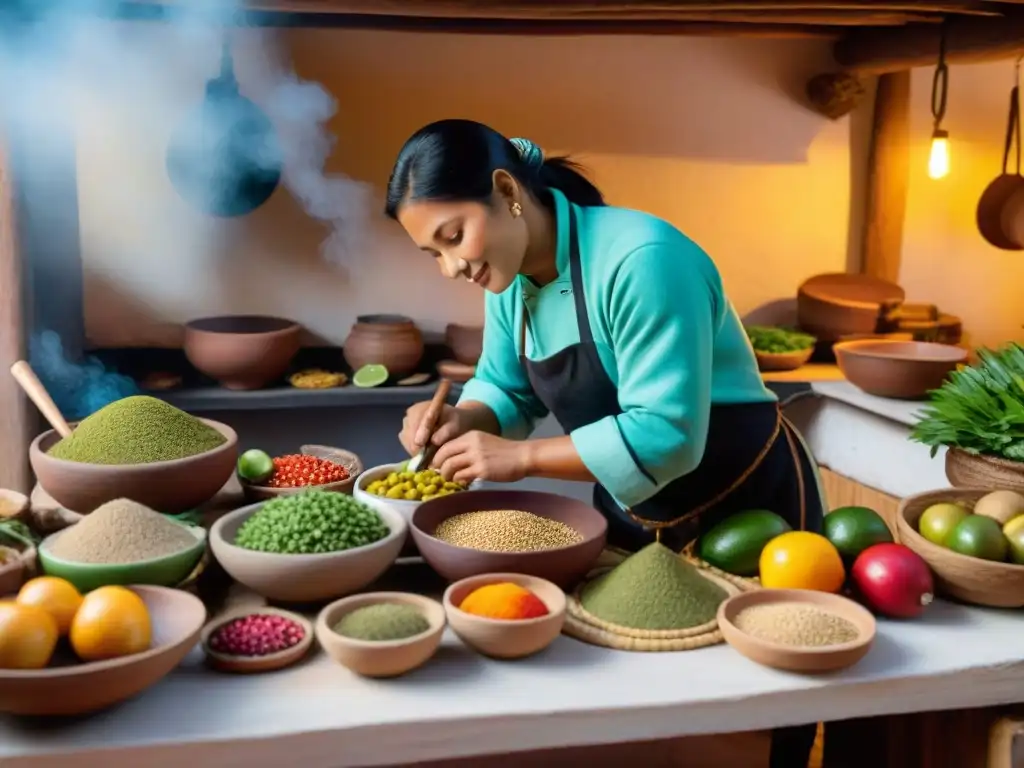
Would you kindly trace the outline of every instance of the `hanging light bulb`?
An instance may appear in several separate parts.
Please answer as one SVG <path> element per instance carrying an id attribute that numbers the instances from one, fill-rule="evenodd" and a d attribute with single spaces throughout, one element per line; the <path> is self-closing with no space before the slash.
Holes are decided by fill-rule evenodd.
<path id="1" fill-rule="evenodd" d="M 928 176 L 933 179 L 940 179 L 948 175 L 950 168 L 950 156 L 948 131 L 936 128 L 932 135 L 928 165 Z"/>
<path id="2" fill-rule="evenodd" d="M 948 87 L 948 69 L 946 63 L 946 25 L 943 21 L 940 31 L 939 53 L 937 66 L 933 77 L 932 94 L 932 113 L 934 120 L 934 125 L 931 142 L 928 166 L 928 176 L 933 179 L 941 179 L 948 175 L 950 168 L 949 132 L 940 127 L 946 110 Z"/>

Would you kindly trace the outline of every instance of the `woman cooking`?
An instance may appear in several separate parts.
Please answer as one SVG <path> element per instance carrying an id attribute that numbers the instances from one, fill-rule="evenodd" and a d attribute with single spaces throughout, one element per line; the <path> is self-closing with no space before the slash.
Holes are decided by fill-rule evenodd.
<path id="1" fill-rule="evenodd" d="M 677 551 L 722 518 L 746 509 L 772 509 L 797 529 L 820 530 L 824 502 L 813 460 L 760 377 L 753 351 L 711 258 L 673 226 L 648 214 L 605 205 L 601 192 L 566 158 L 547 158 L 532 141 L 507 138 L 480 122 L 447 119 L 421 128 L 402 147 L 388 184 L 386 210 L 450 279 L 464 278 L 485 290 L 484 348 L 473 379 L 466 384 L 457 406 L 445 406 L 432 437 L 421 422 L 429 403 L 417 403 L 407 411 L 399 439 L 410 454 L 419 453 L 428 437 L 438 448 L 431 464 L 448 479 L 511 482 L 534 477 L 595 483 L 594 503 L 609 521 L 609 542 L 633 552 L 658 537 Z M 803 766 L 815 734 L 812 726 L 776 734 L 772 766 Z M 550 412 L 560 424 L 566 436 L 528 440 L 535 423 Z"/>

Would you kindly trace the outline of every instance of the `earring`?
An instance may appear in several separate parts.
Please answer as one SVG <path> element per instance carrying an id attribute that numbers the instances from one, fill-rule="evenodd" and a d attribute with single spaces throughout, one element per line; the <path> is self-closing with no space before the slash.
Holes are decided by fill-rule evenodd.
<path id="1" fill-rule="evenodd" d="M 510 212 L 513 218 L 518 218 L 522 213 L 522 205 L 518 202 L 513 202 L 510 207 Z"/>

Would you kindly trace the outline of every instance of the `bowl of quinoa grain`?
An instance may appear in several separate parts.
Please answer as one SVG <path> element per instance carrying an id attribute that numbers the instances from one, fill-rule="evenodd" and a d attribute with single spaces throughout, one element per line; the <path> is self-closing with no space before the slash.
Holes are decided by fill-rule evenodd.
<path id="1" fill-rule="evenodd" d="M 490 573 L 520 573 L 548 580 L 566 590 L 585 576 L 604 550 L 608 523 L 598 510 L 582 501 L 546 492 L 510 490 L 482 490 L 439 497 L 422 503 L 411 516 L 410 531 L 424 560 L 443 577 L 452 582 L 472 576 Z"/>
<path id="2" fill-rule="evenodd" d="M 129 499 L 116 499 L 101 506 L 77 523 L 47 537 L 38 548 L 40 564 L 45 574 L 65 579 L 77 587 L 83 593 L 102 586 L 129 585 L 177 586 L 190 574 L 203 556 L 208 539 L 204 528 L 180 523 Z"/>
<path id="3" fill-rule="evenodd" d="M 816 674 L 837 671 L 854 665 L 868 653 L 876 635 L 876 621 L 870 611 L 852 600 L 837 594 L 808 590 L 762 589 L 738 594 L 728 599 L 719 606 L 717 617 L 719 628 L 726 642 L 747 658 L 759 664 L 777 669 L 804 674 Z"/>

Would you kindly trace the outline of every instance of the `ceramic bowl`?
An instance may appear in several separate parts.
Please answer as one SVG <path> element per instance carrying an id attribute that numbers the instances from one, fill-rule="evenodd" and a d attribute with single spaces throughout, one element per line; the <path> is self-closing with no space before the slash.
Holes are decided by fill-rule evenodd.
<path id="1" fill-rule="evenodd" d="M 492 573 L 465 578 L 449 586 L 443 597 L 443 604 L 450 626 L 463 642 L 483 655 L 501 659 L 515 659 L 535 654 L 550 645 L 560 634 L 565 621 L 566 597 L 562 589 L 547 580 L 516 573 Z M 530 590 L 545 604 L 549 612 L 547 616 L 522 620 L 500 620 L 481 617 L 462 611 L 458 607 L 469 594 L 484 585 L 511 582 Z"/>
<path id="2" fill-rule="evenodd" d="M 219 431 L 227 439 L 222 445 L 198 455 L 175 460 L 131 465 L 103 465 L 69 461 L 52 457 L 46 453 L 61 437 L 52 429 L 35 438 L 29 448 L 30 462 L 40 485 L 60 506 L 86 515 L 109 500 L 128 498 L 164 513 L 174 514 L 197 508 L 215 496 L 234 474 L 237 458 L 237 435 L 229 426 L 203 418 L 204 423 Z"/>
<path id="3" fill-rule="evenodd" d="M 796 370 L 808 362 L 814 351 L 814 346 L 806 348 L 808 349 L 779 353 L 768 353 L 755 350 L 755 355 L 759 370 L 763 372 L 784 371 Z"/>
<path id="4" fill-rule="evenodd" d="M 202 632 L 200 641 L 204 651 L 208 665 L 217 670 L 236 673 L 257 673 L 278 670 L 295 664 L 302 660 L 312 647 L 314 638 L 314 628 L 312 623 L 299 614 L 266 606 L 244 610 L 239 610 L 220 616 L 206 625 Z M 233 620 L 254 615 L 274 615 L 283 617 L 301 626 L 304 634 L 299 642 L 286 650 L 261 656 L 249 656 L 229 654 L 214 650 L 210 644 L 211 639 L 218 630 Z"/>
<path id="5" fill-rule="evenodd" d="M 252 503 L 267 500 L 280 496 L 291 495 L 312 488 L 328 492 L 342 493 L 352 495 L 354 486 L 363 469 L 362 461 L 357 454 L 343 449 L 317 445 L 303 445 L 300 449 L 300 453 L 335 462 L 345 467 L 349 473 L 349 478 L 342 481 L 315 486 L 309 486 L 293 488 L 276 488 L 249 482 L 240 477 L 238 478 L 245 498 Z"/>
<path id="6" fill-rule="evenodd" d="M 366 489 L 371 483 L 385 477 L 392 472 L 401 471 L 401 463 L 396 463 L 377 466 L 366 470 L 358 477 L 355 483 L 353 493 L 354 497 L 361 502 L 377 510 L 390 509 L 400 513 L 407 522 L 411 522 L 413 514 L 422 502 L 390 499 L 371 494 Z M 415 556 L 419 553 L 415 542 L 410 536 L 407 540 L 402 552 L 405 557 Z M 469 490 L 478 490 L 483 484 L 479 481 L 475 481 L 469 485 Z"/>
<path id="7" fill-rule="evenodd" d="M 184 526 L 195 538 L 195 544 L 183 551 L 158 558 L 127 564 L 106 564 L 78 563 L 60 558 L 52 553 L 53 545 L 63 536 L 73 530 L 73 526 L 46 537 L 39 547 L 39 558 L 43 573 L 70 581 L 81 592 L 87 592 L 99 587 L 111 585 L 150 585 L 171 587 L 179 585 L 193 570 L 202 557 L 206 547 L 207 537 L 205 529 L 197 526 Z"/>
<path id="8" fill-rule="evenodd" d="M 71 716 L 89 714 L 128 699 L 151 687 L 178 666 L 198 641 L 206 616 L 206 608 L 196 596 L 179 590 L 152 586 L 131 587 L 146 603 L 152 620 L 153 642 L 149 650 L 126 657 L 104 661 L 57 666 L 41 670 L 0 670 L 0 714 L 31 716 Z"/>
<path id="9" fill-rule="evenodd" d="M 32 576 L 37 557 L 37 548 L 31 547 L 21 550 L 6 546 L 0 545 L 0 600 L 5 596 L 15 594 L 26 580 Z"/>
<path id="10" fill-rule="evenodd" d="M 291 320 L 273 317 L 247 315 L 212 317 L 193 320 L 185 325 L 184 350 L 190 363 L 202 373 L 216 380 L 225 388 L 235 390 L 252 390 L 261 388 L 282 378 L 299 349 L 302 326 Z"/>
<path id="11" fill-rule="evenodd" d="M 833 347 L 839 368 L 848 380 L 866 393 L 881 397 L 904 399 L 924 398 L 929 391 L 939 388 L 954 369 L 968 359 L 968 351 L 960 347 L 929 342 L 891 340 L 887 339 L 865 339 L 835 343 Z"/>
<path id="12" fill-rule="evenodd" d="M 440 644 L 446 623 L 444 608 L 436 601 L 416 594 L 393 592 L 357 594 L 331 603 L 320 612 L 316 624 L 317 639 L 327 654 L 335 661 L 356 673 L 368 677 L 382 678 L 399 676 L 419 667 L 433 656 Z M 419 635 L 399 640 L 374 642 L 352 639 L 336 633 L 332 628 L 347 614 L 359 608 L 381 603 L 394 603 L 408 605 L 420 611 L 430 624 L 429 629 Z"/>
<path id="13" fill-rule="evenodd" d="M 0 489 L 0 520 L 7 519 L 18 519 L 30 506 L 30 500 L 28 496 L 17 491 L 6 489 Z"/>
<path id="14" fill-rule="evenodd" d="M 233 579 L 269 600 L 293 603 L 310 603 L 334 599 L 354 592 L 373 582 L 393 565 L 398 556 L 406 537 L 407 525 L 401 514 L 389 509 L 377 510 L 391 532 L 384 539 L 362 547 L 325 554 L 279 554 L 248 550 L 234 545 L 235 536 L 243 523 L 264 505 L 259 503 L 236 510 L 220 518 L 210 529 L 210 546 L 216 559 Z"/>
<path id="15" fill-rule="evenodd" d="M 483 328 L 478 326 L 467 326 L 456 324 L 447 324 L 444 341 L 451 351 L 456 361 L 465 365 L 472 366 L 476 365 L 482 353 L 483 339 Z"/>
<path id="16" fill-rule="evenodd" d="M 876 633 L 876 620 L 867 609 L 847 598 L 834 594 L 809 590 L 762 589 L 738 594 L 728 599 L 719 606 L 717 617 L 719 628 L 726 642 L 745 657 L 759 664 L 781 670 L 807 674 L 832 672 L 849 667 L 861 660 L 869 651 Z M 829 646 L 792 646 L 760 639 L 740 630 L 734 622 L 738 614 L 749 607 L 779 603 L 798 603 L 837 615 L 851 622 L 858 629 L 858 636 L 852 641 Z"/>
<path id="17" fill-rule="evenodd" d="M 1024 608 L 1024 565 L 984 560 L 957 553 L 927 540 L 918 531 L 919 520 L 926 509 L 934 504 L 945 502 L 958 502 L 970 510 L 976 501 L 993 489 L 989 487 L 984 489 L 952 488 L 933 491 L 907 497 L 901 501 L 896 518 L 897 540 L 921 556 L 932 570 L 938 594 L 972 604 L 1002 608 Z"/>
<path id="18" fill-rule="evenodd" d="M 549 580 L 567 590 L 586 575 L 603 551 L 606 542 L 607 522 L 600 512 L 582 501 L 546 492 L 511 490 L 482 490 L 440 497 L 423 503 L 413 513 L 410 530 L 420 552 L 428 564 L 443 577 L 452 582 L 476 575 L 492 573 L 521 573 Z M 506 553 L 477 550 L 456 546 L 434 537 L 434 530 L 445 520 L 459 514 L 487 510 L 521 510 L 564 523 L 581 534 L 582 540 L 569 546 L 539 551 Z"/>

